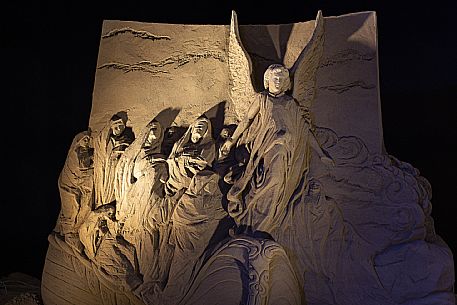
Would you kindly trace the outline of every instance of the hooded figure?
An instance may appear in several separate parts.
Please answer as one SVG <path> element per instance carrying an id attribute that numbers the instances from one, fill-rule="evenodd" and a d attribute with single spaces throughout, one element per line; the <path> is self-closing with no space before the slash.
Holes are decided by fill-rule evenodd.
<path id="1" fill-rule="evenodd" d="M 124 238 L 135 247 L 139 270 L 143 277 L 144 285 L 161 282 L 162 274 L 159 268 L 159 255 L 161 244 L 164 240 L 163 223 L 167 221 L 166 217 L 160 217 L 167 214 L 167 201 L 163 199 L 163 181 L 167 171 L 167 164 L 161 148 L 164 135 L 164 127 L 156 120 L 152 120 L 141 132 L 139 136 L 125 152 L 119 161 L 116 172 L 116 216 L 122 226 L 121 233 Z"/>
<path id="2" fill-rule="evenodd" d="M 115 184 L 116 206 L 116 218 L 121 221 L 125 220 L 125 217 L 131 217 L 134 209 L 138 212 L 138 208 L 142 209 L 149 203 L 152 193 L 159 188 L 161 184 L 159 180 L 166 171 L 166 164 L 165 157 L 162 153 L 162 143 L 164 135 L 164 128 L 158 121 L 154 119 L 141 131 L 137 139 L 127 148 L 117 164 Z"/>
<path id="3" fill-rule="evenodd" d="M 150 289 L 144 291 L 143 296 L 147 303 L 177 304 L 189 287 L 195 264 L 208 248 L 213 246 L 222 239 L 226 237 L 223 232 L 228 232 L 228 227 L 233 224 L 228 221 L 222 223 L 222 219 L 229 217 L 222 205 L 222 194 L 218 184 L 221 176 L 212 170 L 211 166 L 215 158 L 215 142 L 212 137 L 211 124 L 207 118 L 200 117 L 190 126 L 185 134 L 174 146 L 170 157 L 167 161 L 169 168 L 169 176 L 166 187 L 168 192 L 172 191 L 178 195 L 172 197 L 166 196 L 163 201 L 168 203 L 172 210 L 169 223 L 165 229 L 160 229 L 162 246 L 160 248 L 160 264 L 159 271 L 166 275 L 167 280 L 161 291 Z M 169 232 L 169 237 L 164 244 L 165 232 Z"/>
<path id="4" fill-rule="evenodd" d="M 190 126 L 182 138 L 175 144 L 167 161 L 168 165 L 169 175 L 168 179 L 166 183 L 165 190 L 168 195 L 173 195 L 180 190 L 188 188 L 193 177 L 200 171 L 211 166 L 215 158 L 215 142 L 212 136 L 212 129 L 210 120 L 204 117 L 200 117 Z"/>
<path id="5" fill-rule="evenodd" d="M 114 216 L 115 207 L 111 205 L 104 205 L 90 213 L 79 229 L 79 235 L 81 242 L 84 246 L 84 254 L 90 261 L 96 265 L 99 270 L 99 274 L 101 275 L 109 282 L 125 291 L 130 291 L 135 289 L 142 284 L 142 280 L 138 270 L 138 263 L 136 260 L 134 247 L 117 236 L 118 226 Z"/>
<path id="6" fill-rule="evenodd" d="M 95 152 L 94 159 L 94 172 L 95 194 L 95 208 L 105 204 L 112 203 L 115 199 L 115 187 L 116 167 L 119 160 L 124 151 L 134 140 L 134 135 L 132 130 L 130 127 L 126 127 L 127 117 L 119 113 L 114 115 L 113 115 L 109 122 L 100 132 L 95 139 L 94 148 Z"/>
<path id="7" fill-rule="evenodd" d="M 69 233 L 75 233 L 87 214 L 91 209 L 93 201 L 92 199 L 93 191 L 93 149 L 90 145 L 91 140 L 89 131 L 79 133 L 75 136 L 71 145 L 63 168 L 59 177 L 58 183 L 62 206 L 60 216 L 55 230 L 63 235 Z"/>

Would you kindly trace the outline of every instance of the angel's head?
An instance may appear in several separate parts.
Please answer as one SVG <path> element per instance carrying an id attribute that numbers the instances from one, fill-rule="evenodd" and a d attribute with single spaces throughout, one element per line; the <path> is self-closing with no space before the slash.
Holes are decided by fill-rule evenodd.
<path id="1" fill-rule="evenodd" d="M 279 95 L 279 94 L 283 93 L 291 88 L 291 83 L 289 74 L 289 70 L 281 64 L 271 64 L 267 69 L 264 74 L 264 87 L 271 93 L 275 95 Z"/>

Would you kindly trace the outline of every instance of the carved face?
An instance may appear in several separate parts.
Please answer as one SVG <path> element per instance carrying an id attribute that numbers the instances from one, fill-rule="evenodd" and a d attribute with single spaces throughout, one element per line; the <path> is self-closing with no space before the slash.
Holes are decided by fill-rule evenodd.
<path id="1" fill-rule="evenodd" d="M 111 123 L 111 128 L 113 135 L 117 136 L 121 134 L 125 129 L 126 126 L 122 120 L 118 120 Z"/>
<path id="2" fill-rule="evenodd" d="M 207 122 L 205 121 L 199 121 L 192 127 L 191 134 L 191 140 L 193 143 L 197 143 L 198 142 L 202 139 L 208 128 Z"/>
<path id="3" fill-rule="evenodd" d="M 274 94 L 278 94 L 283 92 L 287 89 L 289 82 L 290 82 L 288 73 L 282 68 L 275 68 L 271 73 L 268 82 L 268 91 Z"/>
<path id="4" fill-rule="evenodd" d="M 226 139 L 227 139 L 231 136 L 231 132 L 229 128 L 223 128 L 220 133 L 220 137 L 225 140 Z"/>
<path id="5" fill-rule="evenodd" d="M 156 141 L 160 139 L 161 129 L 161 128 L 160 124 L 156 123 L 152 123 L 146 140 L 145 146 L 149 146 L 156 142 Z"/>
<path id="6" fill-rule="evenodd" d="M 111 208 L 107 210 L 107 217 L 110 219 L 114 219 L 115 215 L 115 212 L 113 208 Z"/>
<path id="7" fill-rule="evenodd" d="M 86 148 L 90 147 L 91 141 L 91 140 L 89 136 L 84 136 L 79 142 L 79 146 L 85 148 Z"/>
<path id="8" fill-rule="evenodd" d="M 316 195 L 320 194 L 321 190 L 321 186 L 319 182 L 314 180 L 311 180 L 309 183 L 309 191 L 308 191 L 310 195 Z"/>

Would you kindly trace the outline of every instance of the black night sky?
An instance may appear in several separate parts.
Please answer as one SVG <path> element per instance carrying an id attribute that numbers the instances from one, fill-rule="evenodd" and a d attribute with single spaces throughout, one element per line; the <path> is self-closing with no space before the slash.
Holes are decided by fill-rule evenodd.
<path id="1" fill-rule="evenodd" d="M 254 2 L 246 0 L 240 4 L 229 2 L 197 3 L 190 1 L 184 6 L 171 1 L 164 1 L 159 6 L 158 1 L 110 3 L 87 5 L 73 5 L 63 1 L 57 4 L 45 4 L 39 1 L 29 4 L 2 4 L 0 34 L 2 88 L 0 97 L 5 129 L 3 133 L 3 180 L 0 213 L 0 276 L 17 271 L 40 278 L 47 247 L 47 236 L 54 227 L 60 207 L 57 179 L 74 135 L 87 129 L 102 23 L 104 19 L 165 23 L 204 24 L 229 24 L 232 8 L 237 11 L 240 24 L 273 24 L 305 21 L 313 19 L 320 8 L 326 17 L 361 11 L 376 11 L 378 20 L 380 84 L 385 145 L 388 153 L 415 166 L 431 182 L 433 189 L 433 215 L 437 232 L 457 254 L 456 214 L 457 170 L 456 161 L 457 79 L 456 6 L 453 1 L 296 1 Z"/>

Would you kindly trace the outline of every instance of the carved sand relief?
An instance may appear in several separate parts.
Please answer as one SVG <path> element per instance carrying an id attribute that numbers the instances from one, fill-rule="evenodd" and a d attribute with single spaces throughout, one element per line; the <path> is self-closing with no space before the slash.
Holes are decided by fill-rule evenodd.
<path id="1" fill-rule="evenodd" d="M 59 180 L 62 211 L 52 234 L 43 277 L 42 293 L 45 304 L 390 304 L 453 304 L 452 253 L 434 231 L 431 215 L 431 187 L 415 168 L 381 151 L 382 131 L 376 120 L 364 129 L 355 121 L 361 112 L 371 118 L 378 118 L 376 47 L 374 14 L 366 13 L 324 18 L 320 11 L 315 21 L 290 25 L 240 27 L 234 12 L 230 26 L 192 26 L 107 22 L 103 35 L 89 132 L 78 133 L 72 144 Z M 368 69 L 365 75 L 358 69 L 362 66 Z M 336 31 L 338 24 L 348 26 Z M 342 111 L 334 110 L 337 102 Z M 352 106 L 367 103 L 358 109 Z"/>

